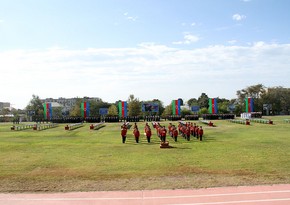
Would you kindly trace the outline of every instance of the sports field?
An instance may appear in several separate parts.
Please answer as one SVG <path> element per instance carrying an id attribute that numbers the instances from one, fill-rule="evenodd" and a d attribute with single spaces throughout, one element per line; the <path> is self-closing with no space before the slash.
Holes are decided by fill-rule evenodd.
<path id="1" fill-rule="evenodd" d="M 43 192 L 76 191 L 123 190 L 166 189 L 191 188 L 263 184 L 290 183 L 290 123 L 285 123 L 282 119 L 290 119 L 290 116 L 271 117 L 275 125 L 253 123 L 249 126 L 222 121 L 213 121 L 216 127 L 209 127 L 203 124 L 204 132 L 204 141 L 200 142 L 193 138 L 189 142 L 179 136 L 177 143 L 168 136 L 169 144 L 174 147 L 170 149 L 159 149 L 159 139 L 153 130 L 152 142 L 148 144 L 143 134 L 139 144 L 135 143 L 132 130 L 128 130 L 126 144 L 121 143 L 120 127 L 122 123 L 107 123 L 105 127 L 98 130 L 89 130 L 89 124 L 69 132 L 64 129 L 65 125 L 61 123 L 58 127 L 40 131 L 29 129 L 22 131 L 10 131 L 11 124 L 0 124 L 0 192 L 32 192 L 39 191 Z M 141 132 L 144 127 L 144 122 L 137 123 Z M 169 121 L 162 121 L 161 125 L 168 125 Z M 172 123 L 177 125 L 177 121 Z"/>

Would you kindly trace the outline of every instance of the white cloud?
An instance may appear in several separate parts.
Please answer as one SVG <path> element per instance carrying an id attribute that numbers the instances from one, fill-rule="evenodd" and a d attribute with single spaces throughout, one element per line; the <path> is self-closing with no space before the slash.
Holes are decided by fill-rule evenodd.
<path id="1" fill-rule="evenodd" d="M 176 45 L 187 44 L 187 45 L 198 42 L 200 39 L 198 36 L 187 33 L 184 34 L 184 39 L 181 41 L 176 41 L 172 43 Z"/>
<path id="2" fill-rule="evenodd" d="M 245 15 L 235 14 L 232 16 L 232 19 L 236 21 L 240 21 L 246 18 L 246 16 Z"/>
<path id="3" fill-rule="evenodd" d="M 219 45 L 196 49 L 179 49 L 153 43 L 143 43 L 133 48 L 91 48 L 80 50 L 70 50 L 57 47 L 44 50 L 19 50 L 0 52 L 0 70 L 1 76 L 0 87 L 6 89 L 0 89 L 1 100 L 10 102 L 17 107 L 22 108 L 27 105 L 33 94 L 38 94 L 41 98 L 56 97 L 97 96 L 108 102 L 114 102 L 120 99 L 125 101 L 131 93 L 141 100 L 147 100 L 158 98 L 168 105 L 172 99 L 180 97 L 186 99 L 193 97 L 199 97 L 202 92 L 214 97 L 218 96 L 229 98 L 235 97 L 236 90 L 258 83 L 262 83 L 266 86 L 275 86 L 279 85 L 290 87 L 289 81 L 290 71 L 289 66 L 290 44 L 268 44 L 264 42 L 255 42 L 248 46 L 225 46 Z"/>
<path id="4" fill-rule="evenodd" d="M 229 40 L 228 43 L 232 45 L 236 44 L 237 42 L 237 40 Z"/>
<path id="5" fill-rule="evenodd" d="M 194 22 L 190 24 L 192 25 L 190 26 L 194 26 L 198 25 Z"/>
<path id="6" fill-rule="evenodd" d="M 2 19 L 0 19 L 0 23 L 4 23 L 4 20 Z"/>
<path id="7" fill-rule="evenodd" d="M 133 22 L 137 21 L 138 17 L 136 16 L 130 16 L 128 12 L 125 12 L 123 15 L 125 16 L 127 20 L 131 21 L 135 21 Z"/>

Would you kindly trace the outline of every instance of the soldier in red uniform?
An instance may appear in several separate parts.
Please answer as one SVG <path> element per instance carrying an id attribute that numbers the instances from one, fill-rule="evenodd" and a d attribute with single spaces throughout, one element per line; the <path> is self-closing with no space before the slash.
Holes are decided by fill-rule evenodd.
<path id="1" fill-rule="evenodd" d="M 150 143 L 151 136 L 152 134 L 151 130 L 149 126 L 145 127 L 145 132 L 148 144 L 149 143 Z"/>
<path id="2" fill-rule="evenodd" d="M 139 132 L 138 128 L 135 128 L 133 132 L 133 133 L 135 137 L 136 143 L 139 143 L 140 132 Z"/>
<path id="3" fill-rule="evenodd" d="M 126 140 L 127 128 L 126 124 L 123 124 L 121 127 L 121 133 L 122 139 L 122 143 L 125 143 Z"/>
<path id="4" fill-rule="evenodd" d="M 173 126 L 173 131 L 172 132 L 175 142 L 177 142 L 178 132 L 178 131 L 174 125 Z"/>
<path id="5" fill-rule="evenodd" d="M 185 133 L 187 141 L 190 141 L 190 126 L 187 126 L 185 130 Z"/>
<path id="6" fill-rule="evenodd" d="M 161 141 L 164 142 L 166 141 L 166 137 L 167 129 L 166 131 L 165 126 L 163 126 L 160 131 L 161 137 Z"/>
<path id="7" fill-rule="evenodd" d="M 200 141 L 202 141 L 203 133 L 202 125 L 201 127 L 200 125 L 199 132 L 199 137 Z"/>
<path id="8" fill-rule="evenodd" d="M 196 126 L 195 131 L 195 133 L 198 140 L 199 138 L 199 126 Z"/>

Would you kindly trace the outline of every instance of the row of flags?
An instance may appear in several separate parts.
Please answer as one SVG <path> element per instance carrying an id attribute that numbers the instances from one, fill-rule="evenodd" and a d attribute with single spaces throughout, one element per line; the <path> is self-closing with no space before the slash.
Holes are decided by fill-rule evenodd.
<path id="1" fill-rule="evenodd" d="M 125 101 L 119 101 L 118 105 L 119 111 L 119 117 L 127 117 L 128 115 L 128 103 Z M 217 98 L 209 98 L 209 103 L 208 101 L 209 109 L 209 113 L 212 114 L 218 114 L 218 107 Z M 172 115 L 180 115 L 181 113 L 181 100 L 172 100 L 171 107 L 172 105 Z M 88 102 L 82 102 L 81 105 L 81 115 L 84 119 L 85 118 L 90 116 L 90 103 Z M 51 119 L 52 115 L 52 104 L 50 103 L 45 103 L 43 104 L 44 112 L 44 119 L 46 120 Z M 246 108 L 245 112 L 250 113 L 250 112 L 254 112 L 254 102 L 253 98 L 246 98 L 245 100 L 245 104 Z M 157 105 L 153 104 L 152 103 L 153 108 L 149 108 L 153 111 L 158 111 Z M 142 111 L 147 111 L 146 106 L 144 109 L 142 104 Z M 146 105 L 148 109 L 148 106 L 152 106 L 150 105 Z M 105 113 L 108 111 L 106 109 L 106 112 L 102 111 Z M 103 109 L 105 108 L 100 108 Z"/>

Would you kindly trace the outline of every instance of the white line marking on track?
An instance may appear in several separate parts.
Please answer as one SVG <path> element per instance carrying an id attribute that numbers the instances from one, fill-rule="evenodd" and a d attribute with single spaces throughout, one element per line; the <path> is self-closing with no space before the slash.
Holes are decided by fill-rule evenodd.
<path id="1" fill-rule="evenodd" d="M 183 204 L 167 204 L 170 205 L 213 205 L 228 204 L 232 204 L 247 203 L 251 203 L 264 202 L 268 202 L 285 201 L 290 201 L 290 198 L 283 198 L 279 199 L 270 199 L 254 200 L 249 200 L 237 201 L 233 201 L 217 202 L 209 202 L 199 203 Z"/>
<path id="2" fill-rule="evenodd" d="M 21 197 L 15 198 L 0 198 L 0 201 L 58 201 L 56 200 L 65 201 L 79 201 L 84 200 L 82 201 L 102 200 L 137 200 L 141 199 L 145 200 L 156 199 L 167 199 L 188 198 L 196 198 L 209 197 L 230 196 L 244 195 L 265 194 L 286 193 L 290 193 L 290 190 L 279 190 L 277 191 L 270 191 L 250 192 L 239 192 L 235 193 L 215 194 L 195 195 L 186 195 L 168 196 L 164 196 L 148 197 L 144 196 L 144 191 L 142 191 L 142 196 L 140 197 L 106 197 L 104 198 L 100 197 L 98 198 L 94 197 L 86 198 L 85 195 L 82 199 L 82 197 L 71 197 L 67 198 L 63 197 L 49 198 L 20 198 Z"/>

